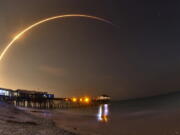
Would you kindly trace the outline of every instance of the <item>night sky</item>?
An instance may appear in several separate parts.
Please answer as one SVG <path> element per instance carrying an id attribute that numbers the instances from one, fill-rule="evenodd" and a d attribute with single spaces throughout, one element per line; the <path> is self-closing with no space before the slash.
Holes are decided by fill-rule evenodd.
<path id="1" fill-rule="evenodd" d="M 70 18 L 61 20 L 57 20 L 46 23 L 35 28 L 30 31 L 17 41 L 13 47 L 8 52 L 0 63 L 0 87 L 16 89 L 25 89 L 45 91 L 52 93 L 59 97 L 70 96 L 92 95 L 93 96 L 104 94 L 108 94 L 114 99 L 124 99 L 148 96 L 180 90 L 180 53 L 180 0 L 171 1 L 127 0 L 0 0 L 0 51 L 2 51 L 9 42 L 15 35 L 26 27 L 42 19 L 53 16 L 65 14 L 87 14 L 105 18 L 111 21 L 120 27 L 118 28 L 108 24 L 94 20 L 85 18 Z"/>

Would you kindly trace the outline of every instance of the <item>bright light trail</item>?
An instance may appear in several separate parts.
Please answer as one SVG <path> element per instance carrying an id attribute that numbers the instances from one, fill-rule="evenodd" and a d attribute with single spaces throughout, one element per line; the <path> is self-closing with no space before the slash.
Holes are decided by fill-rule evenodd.
<path id="1" fill-rule="evenodd" d="M 113 23 L 107 20 L 100 17 L 93 16 L 89 15 L 81 14 L 68 14 L 64 15 L 60 15 L 47 18 L 39 21 L 29 26 L 17 34 L 9 43 L 5 48 L 0 55 L 0 61 L 2 60 L 4 56 L 12 45 L 14 44 L 16 40 L 17 40 L 23 35 L 31 29 L 39 25 L 52 20 L 58 19 L 69 18 L 76 17 L 80 17 L 92 19 L 107 23 L 113 25 L 114 25 Z"/>

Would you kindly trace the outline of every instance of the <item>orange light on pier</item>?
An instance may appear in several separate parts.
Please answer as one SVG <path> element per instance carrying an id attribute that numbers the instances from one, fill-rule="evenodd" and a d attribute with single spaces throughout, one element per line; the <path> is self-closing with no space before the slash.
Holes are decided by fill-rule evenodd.
<path id="1" fill-rule="evenodd" d="M 89 97 L 85 97 L 84 100 L 85 103 L 89 103 L 90 102 L 90 98 Z"/>
<path id="2" fill-rule="evenodd" d="M 84 99 L 80 98 L 80 102 L 83 102 L 83 100 Z"/>
<path id="3" fill-rule="evenodd" d="M 77 98 L 73 97 L 72 100 L 73 102 L 77 102 Z"/>

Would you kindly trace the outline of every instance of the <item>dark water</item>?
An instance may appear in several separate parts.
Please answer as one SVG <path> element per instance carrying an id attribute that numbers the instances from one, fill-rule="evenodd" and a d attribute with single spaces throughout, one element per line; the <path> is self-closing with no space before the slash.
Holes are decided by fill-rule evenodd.
<path id="1" fill-rule="evenodd" d="M 83 125 L 85 125 L 84 128 L 88 133 L 106 135 L 143 135 L 161 135 L 168 134 L 166 135 L 175 134 L 180 134 L 180 98 L 175 96 L 176 97 L 162 97 L 158 98 L 127 101 L 115 101 L 108 104 L 104 104 L 97 107 L 88 108 L 74 109 L 67 110 L 64 112 L 71 114 L 77 114 L 72 117 L 78 118 L 74 120 L 79 122 L 78 128 L 83 130 Z"/>
<path id="2" fill-rule="evenodd" d="M 94 107 L 81 108 L 62 110 L 57 110 L 43 113 L 45 117 L 49 117 L 54 120 L 59 127 L 64 127 L 85 135 L 117 135 L 175 135 L 180 134 L 180 95 L 175 95 L 168 96 L 159 96 L 161 97 L 143 99 L 123 101 L 114 101 L 109 104 L 105 104 Z"/>
<path id="3" fill-rule="evenodd" d="M 57 112 L 62 113 L 62 111 L 65 115 L 64 117 L 67 121 L 63 122 L 66 123 L 66 126 L 73 127 L 82 131 L 88 134 L 96 134 L 100 135 L 119 134 L 119 127 L 118 123 L 120 120 L 119 114 L 121 109 L 119 106 L 120 103 L 118 101 L 117 103 L 115 102 L 116 103 L 104 104 L 100 105 L 96 107 L 78 108 L 63 110 L 57 110 Z M 59 122 L 62 121 L 61 116 L 63 115 L 59 114 L 59 118 Z M 59 113 L 55 114 L 58 115 L 58 114 Z M 78 121 L 78 125 L 77 123 Z M 59 124 L 61 124 L 60 122 Z M 56 119 L 57 121 L 57 118 Z"/>

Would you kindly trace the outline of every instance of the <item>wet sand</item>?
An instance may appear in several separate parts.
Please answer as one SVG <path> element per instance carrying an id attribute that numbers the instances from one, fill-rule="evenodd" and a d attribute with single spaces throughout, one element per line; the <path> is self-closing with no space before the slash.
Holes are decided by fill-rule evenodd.
<path id="1" fill-rule="evenodd" d="M 95 118 L 95 116 L 85 115 L 83 115 L 69 111 L 61 110 L 38 110 L 34 109 L 20 108 L 22 109 L 29 113 L 30 113 L 41 118 L 53 120 L 57 127 L 61 128 L 74 133 L 82 135 L 105 135 L 114 134 L 109 132 L 108 129 L 108 128 L 112 128 L 106 123 L 104 123 L 96 122 L 94 118 Z M 114 131 L 117 133 L 119 132 Z M 98 130 L 99 129 L 101 130 Z"/>
<path id="2" fill-rule="evenodd" d="M 47 119 L 43 119 L 34 115 L 29 114 L 23 111 L 18 109 L 11 105 L 4 103 L 0 102 L 0 135 L 74 135 L 76 134 L 69 131 L 67 131 L 61 128 L 61 129 L 57 127 L 56 126 L 52 120 Z"/>

